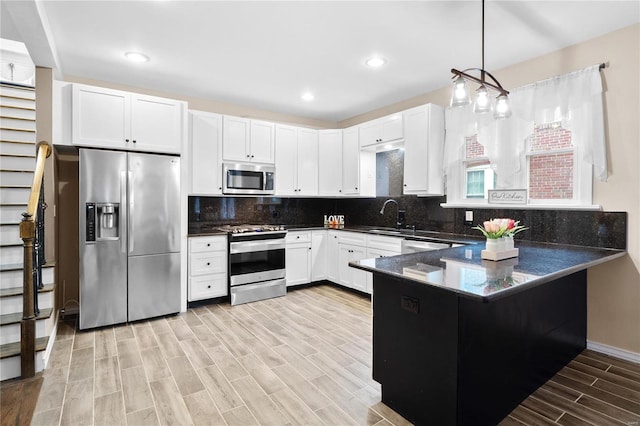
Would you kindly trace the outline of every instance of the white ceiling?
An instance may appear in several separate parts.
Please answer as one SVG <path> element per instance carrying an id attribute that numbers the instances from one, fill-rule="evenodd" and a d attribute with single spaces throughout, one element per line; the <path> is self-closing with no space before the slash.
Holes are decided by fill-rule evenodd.
<path id="1" fill-rule="evenodd" d="M 22 38 L 37 65 L 57 67 L 58 76 L 78 76 L 335 122 L 443 87 L 450 83 L 450 68 L 481 67 L 481 1 L 322 1 L 256 2 L 234 1 L 78 1 L 2 0 L 2 38 Z M 492 71 L 640 22 L 640 4 L 637 0 L 621 1 L 486 1 L 485 66 Z M 151 58 L 149 63 L 137 64 L 124 61 L 123 53 L 131 50 L 143 52 Z M 383 56 L 389 62 L 381 69 L 368 69 L 363 62 L 374 53 Z M 315 100 L 307 103 L 299 98 L 304 91 L 314 92 Z"/>

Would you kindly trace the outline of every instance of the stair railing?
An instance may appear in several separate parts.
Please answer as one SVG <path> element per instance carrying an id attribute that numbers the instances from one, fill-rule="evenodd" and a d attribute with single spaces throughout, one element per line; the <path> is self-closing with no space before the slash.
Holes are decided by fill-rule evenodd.
<path id="1" fill-rule="evenodd" d="M 41 263 L 38 267 L 40 260 L 44 260 L 44 253 L 43 238 L 36 243 L 36 219 L 44 220 L 44 203 L 41 194 L 43 183 L 45 160 L 51 154 L 52 148 L 46 141 L 42 141 L 37 144 L 36 150 L 37 154 L 34 176 L 26 212 L 22 214 L 23 218 L 20 224 L 20 237 L 23 241 L 23 316 L 21 322 L 21 378 L 35 377 L 35 334 L 37 286 L 42 284 L 37 282 L 41 275 Z M 34 252 L 34 242 L 38 250 Z"/>

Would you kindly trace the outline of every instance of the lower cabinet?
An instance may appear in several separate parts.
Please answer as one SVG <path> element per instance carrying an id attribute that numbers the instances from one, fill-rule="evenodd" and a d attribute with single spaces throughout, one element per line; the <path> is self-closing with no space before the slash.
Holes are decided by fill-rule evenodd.
<path id="1" fill-rule="evenodd" d="M 286 249 L 285 258 L 287 287 L 303 284 L 311 283 L 311 266 L 312 250 L 311 231 L 291 231 L 287 233 L 286 242 Z"/>
<path id="2" fill-rule="evenodd" d="M 331 281 L 335 283 L 339 283 L 339 268 L 340 262 L 339 243 L 338 238 L 340 231 L 332 230 L 328 230 L 327 233 L 326 249 L 327 251 L 326 261 L 327 275 L 327 280 Z"/>
<path id="3" fill-rule="evenodd" d="M 227 237 L 226 236 L 214 236 L 190 237 L 188 244 L 188 302 L 224 296 L 228 295 L 227 275 Z"/>
<path id="4" fill-rule="evenodd" d="M 365 259 L 366 257 L 366 248 L 358 246 L 346 244 L 339 244 L 339 284 L 364 292 L 367 292 L 367 272 L 350 267 L 349 262 Z"/>
<path id="5" fill-rule="evenodd" d="M 318 230 L 312 231 L 311 258 L 311 281 L 319 281 L 327 278 L 327 246 L 328 236 L 326 230 Z"/>

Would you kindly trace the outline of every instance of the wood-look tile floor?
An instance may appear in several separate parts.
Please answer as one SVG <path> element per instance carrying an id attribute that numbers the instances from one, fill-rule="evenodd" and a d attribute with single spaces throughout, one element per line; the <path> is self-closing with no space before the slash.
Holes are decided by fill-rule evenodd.
<path id="1" fill-rule="evenodd" d="M 76 331 L 74 326 L 61 322 L 32 421 L 33 425 L 296 425 L 405 425 L 409 423 L 380 401 L 380 385 L 371 379 L 371 347 L 372 321 L 370 299 L 327 285 L 321 285 L 289 292 L 285 297 L 232 307 L 227 304 L 200 306 L 180 315 L 86 332 Z M 575 424 L 638 424 L 640 417 L 640 366 L 586 351 L 503 420 L 504 425 Z"/>

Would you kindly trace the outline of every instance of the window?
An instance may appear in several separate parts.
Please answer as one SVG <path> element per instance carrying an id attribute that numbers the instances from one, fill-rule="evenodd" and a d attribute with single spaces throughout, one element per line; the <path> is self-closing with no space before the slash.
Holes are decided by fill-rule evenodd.
<path id="1" fill-rule="evenodd" d="M 486 194 L 489 189 L 527 189 L 527 204 L 539 208 L 597 208 L 592 203 L 593 177 L 605 182 L 608 176 L 602 98 L 602 80 L 599 65 L 513 89 L 509 95 L 513 108 L 513 116 L 506 120 L 493 120 L 473 113 L 472 105 L 445 109 L 445 141 L 443 167 L 446 177 L 447 201 L 445 205 L 452 207 L 473 205 L 480 206 L 487 205 Z"/>
<path id="2" fill-rule="evenodd" d="M 484 146 L 478 142 L 477 134 L 466 138 L 465 145 L 465 157 L 466 181 L 465 198 L 470 199 L 487 199 L 488 195 L 488 189 L 495 189 L 495 172 L 490 167 L 491 165 L 488 158 L 485 155 Z"/>

